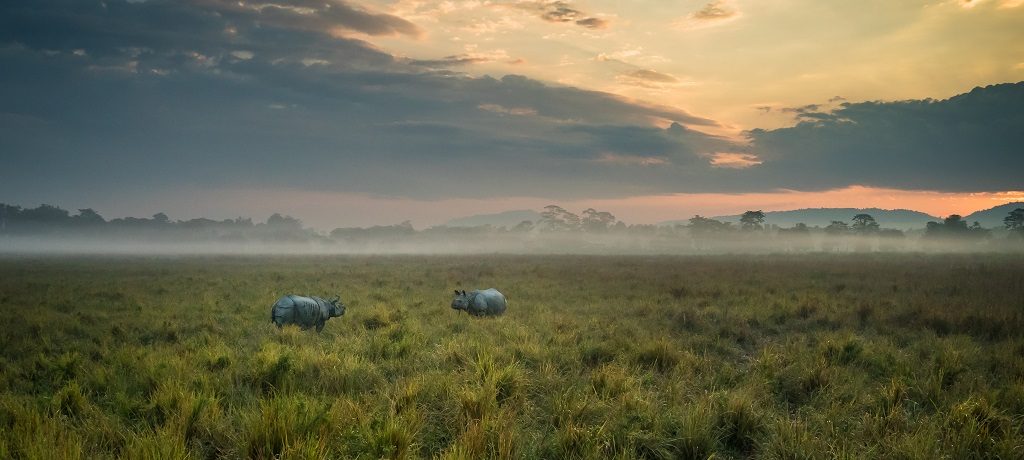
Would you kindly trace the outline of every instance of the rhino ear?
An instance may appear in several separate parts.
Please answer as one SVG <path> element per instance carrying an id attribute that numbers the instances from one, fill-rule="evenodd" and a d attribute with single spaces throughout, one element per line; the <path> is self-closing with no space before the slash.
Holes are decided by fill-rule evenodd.
<path id="1" fill-rule="evenodd" d="M 459 290 L 456 290 L 454 291 L 455 295 L 460 295 L 460 294 Z"/>
<path id="2" fill-rule="evenodd" d="M 466 291 L 464 290 L 462 290 L 461 294 L 464 295 L 466 295 Z"/>

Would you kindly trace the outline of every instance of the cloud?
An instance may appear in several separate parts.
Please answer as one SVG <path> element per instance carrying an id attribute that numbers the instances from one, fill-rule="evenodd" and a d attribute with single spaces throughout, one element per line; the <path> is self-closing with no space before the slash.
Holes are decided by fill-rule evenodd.
<path id="1" fill-rule="evenodd" d="M 590 17 L 574 21 L 576 24 L 587 28 L 594 29 L 604 29 L 610 26 L 610 22 L 606 20 L 594 17 Z"/>
<path id="2" fill-rule="evenodd" d="M 702 9 L 701 9 L 691 14 L 690 17 L 697 20 L 716 21 L 731 18 L 737 15 L 738 11 L 724 0 L 715 0 L 705 5 Z"/>
<path id="3" fill-rule="evenodd" d="M 743 169 L 752 167 L 764 163 L 755 155 L 747 153 L 723 152 L 716 152 L 711 155 L 710 164 L 715 167 L 724 168 Z"/>
<path id="4" fill-rule="evenodd" d="M 422 32 L 416 25 L 400 17 L 389 14 L 371 12 L 362 7 L 339 0 L 288 0 L 281 2 L 256 3 L 226 0 L 190 0 L 193 4 L 223 14 L 242 17 L 258 17 L 260 21 L 276 26 L 328 33 L 338 29 L 349 30 L 374 36 L 381 35 L 396 35 L 419 36 Z"/>
<path id="5" fill-rule="evenodd" d="M 964 9 L 969 10 L 974 8 L 983 4 L 996 4 L 998 9 L 1007 9 L 1016 8 L 1024 4 L 1024 0 L 999 0 L 995 1 L 981 0 L 956 0 L 956 3 Z"/>
<path id="6" fill-rule="evenodd" d="M 746 192 L 778 189 L 817 190 L 855 184 L 941 190 L 1002 190 L 1020 188 L 1024 83 L 983 88 L 943 101 L 862 102 L 800 107 L 798 123 L 787 129 L 750 131 L 749 145 L 700 131 L 719 124 L 676 107 L 649 104 L 608 93 L 546 83 L 522 76 L 473 77 L 443 68 L 485 58 L 471 50 L 433 62 L 397 57 L 367 41 L 308 26 L 307 19 L 267 20 L 271 7 L 238 10 L 221 2 L 152 0 L 144 2 L 28 0 L 0 2 L 0 165 L 0 196 L 111 196 L 163 189 L 208 186 L 301 190 L 424 198 L 542 196 L 553 199 L 686 192 Z M 272 8 L 280 16 L 324 15 L 321 3 L 289 2 L 289 8 Z M 671 84 L 672 75 L 632 69 L 622 71 L 643 82 Z"/>
<path id="7" fill-rule="evenodd" d="M 641 69 L 628 73 L 627 76 L 638 79 L 662 83 L 673 83 L 678 82 L 678 79 L 668 74 L 658 72 L 653 70 Z"/>
<path id="8" fill-rule="evenodd" d="M 625 46 L 613 51 L 600 53 L 594 59 L 601 62 L 611 62 L 632 63 L 638 65 L 645 65 L 662 64 L 672 61 L 664 56 L 648 53 L 642 46 Z"/>
<path id="9" fill-rule="evenodd" d="M 792 189 L 822 189 L 854 184 L 909 189 L 953 191 L 986 191 L 1019 189 L 1021 184 L 1020 172 L 1024 166 L 1024 156 L 1019 153 L 1024 142 L 1024 86 L 1023 82 L 987 86 L 944 100 L 911 100 L 907 101 L 844 103 L 831 112 L 815 112 L 812 106 L 796 108 L 800 121 L 796 126 L 773 130 L 754 130 L 750 132 L 751 151 L 764 161 L 751 180 L 780 184 L 788 180 Z"/>
<path id="10" fill-rule="evenodd" d="M 460 66 L 488 62 L 493 60 L 491 57 L 482 55 L 465 53 L 463 54 L 447 56 L 440 59 L 426 60 L 411 60 L 411 64 L 427 67 L 443 67 Z"/>
<path id="11" fill-rule="evenodd" d="M 559 0 L 551 1 L 545 1 L 524 1 L 513 4 L 516 8 L 532 12 L 542 19 L 548 22 L 559 23 L 572 23 L 585 28 L 594 29 L 604 29 L 611 25 L 609 21 L 584 12 L 574 7 L 568 2 Z"/>
<path id="12" fill-rule="evenodd" d="M 683 29 L 699 29 L 723 24 L 738 19 L 742 14 L 740 10 L 735 6 L 731 0 L 713 0 L 698 10 L 691 13 L 682 19 L 676 22 L 676 26 Z"/>
<path id="13" fill-rule="evenodd" d="M 268 13 L 286 16 L 322 15 L 319 4 L 291 2 L 288 7 L 237 8 L 218 2 L 80 2 L 40 1 L 6 2 L 0 8 L 0 97 L 5 115 L 0 118 L 0 194 L 12 197 L 38 189 L 40 181 L 50 184 L 48 192 L 83 196 L 200 186 L 292 188 L 390 196 L 440 197 L 529 195 L 562 196 L 617 196 L 638 189 L 667 187 L 700 170 L 672 169 L 688 164 L 704 168 L 703 149 L 724 149 L 722 140 L 693 131 L 682 136 L 652 126 L 652 120 L 668 120 L 691 126 L 713 126 L 717 123 L 674 107 L 652 105 L 606 93 L 544 83 L 523 76 L 477 77 L 424 67 L 468 64 L 485 58 L 471 53 L 450 56 L 433 62 L 396 57 L 366 41 L 294 24 L 305 19 L 267 20 Z M 621 171 L 622 162 L 597 161 L 609 155 L 671 159 L 671 167 Z"/>
<path id="14" fill-rule="evenodd" d="M 807 104 L 807 105 L 796 107 L 784 107 L 779 110 L 786 113 L 804 114 L 808 114 L 816 112 L 821 108 L 821 104 Z"/>
<path id="15" fill-rule="evenodd" d="M 23 1 L 14 0 L 0 4 L 0 43 L 15 43 L 30 49 L 55 53 L 72 53 L 98 68 L 112 68 L 135 65 L 140 73 L 184 67 L 214 67 L 227 55 L 239 60 L 237 52 L 254 53 L 266 61 L 282 63 L 298 63 L 305 59 L 326 60 L 345 67 L 378 67 L 395 63 L 394 57 L 363 41 L 338 35 L 339 30 L 375 35 L 399 34 L 414 35 L 419 31 L 413 24 L 395 16 L 368 12 L 358 7 L 339 2 L 294 2 L 270 5 L 214 0 L 151 0 L 143 2 L 85 0 L 71 3 L 52 1 Z"/>
<path id="16" fill-rule="evenodd" d="M 612 153 L 602 153 L 595 161 L 602 163 L 606 163 L 619 165 L 638 166 L 643 166 L 647 167 L 654 166 L 660 166 L 670 164 L 667 159 L 659 157 L 645 156 L 623 155 Z"/>
<path id="17" fill-rule="evenodd" d="M 479 109 L 495 113 L 509 115 L 526 116 L 537 115 L 537 111 L 531 108 L 519 107 L 513 107 L 509 108 L 498 104 L 482 104 L 478 106 Z"/>
<path id="18" fill-rule="evenodd" d="M 512 59 L 505 50 L 500 49 L 487 52 L 471 52 L 447 56 L 440 59 L 428 60 L 409 60 L 414 65 L 436 68 L 442 68 L 498 61 L 510 64 L 516 64 L 524 62 L 520 59 Z"/>
<path id="19" fill-rule="evenodd" d="M 621 74 L 616 77 L 616 81 L 628 85 L 652 88 L 662 88 L 666 86 L 673 86 L 681 83 L 679 79 L 671 75 L 648 69 L 640 69 L 636 70 L 630 71 Z"/>

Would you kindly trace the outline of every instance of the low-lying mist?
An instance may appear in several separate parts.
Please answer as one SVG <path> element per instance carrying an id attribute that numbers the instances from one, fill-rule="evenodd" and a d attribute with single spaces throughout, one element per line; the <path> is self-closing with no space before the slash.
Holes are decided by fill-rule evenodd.
<path id="1" fill-rule="evenodd" d="M 172 221 L 163 212 L 146 219 L 130 217 L 107 220 L 91 209 L 80 209 L 77 215 L 49 204 L 30 209 L 0 204 L 0 254 L 288 254 L 305 255 L 328 254 L 457 254 L 476 253 L 543 254 L 688 254 L 846 252 L 1000 252 L 1024 250 L 1024 209 L 1016 209 L 1007 215 L 1004 228 L 989 229 L 954 215 L 916 230 L 885 229 L 872 215 L 861 213 L 854 215 L 850 221 L 834 220 L 826 226 L 798 224 L 784 228 L 766 221 L 766 213 L 748 210 L 736 223 L 698 216 L 674 225 L 626 224 L 607 212 L 588 209 L 578 215 L 553 204 L 544 208 L 536 220 L 524 220 L 513 225 L 438 226 L 417 230 L 410 223 L 364 228 L 337 228 L 327 233 L 306 227 L 296 218 L 275 214 L 262 223 L 246 218 L 215 220 L 202 218 Z"/>
<path id="2" fill-rule="evenodd" d="M 719 237 L 694 237 L 678 231 L 656 231 L 646 235 L 623 234 L 537 233 L 520 234 L 508 232 L 465 233 L 460 235 L 432 235 L 416 234 L 399 237 L 340 239 L 324 237 L 299 241 L 247 240 L 220 239 L 203 240 L 133 237 L 111 238 L 104 237 L 12 236 L 0 237 L 0 254 L 30 254 L 195 255 L 207 254 L 242 255 L 333 255 L 468 254 L 481 253 L 538 254 L 646 255 L 811 253 L 818 252 L 841 253 L 868 252 L 999 252 L 1024 251 L 1024 240 L 1012 237 L 980 239 L 928 238 L 922 235 L 894 238 L 867 236 L 835 236 L 822 233 L 797 236 L 773 234 L 732 235 Z"/>

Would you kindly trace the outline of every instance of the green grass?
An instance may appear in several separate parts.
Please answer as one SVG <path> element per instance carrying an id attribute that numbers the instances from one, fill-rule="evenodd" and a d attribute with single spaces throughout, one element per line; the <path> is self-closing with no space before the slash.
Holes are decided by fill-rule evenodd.
<path id="1" fill-rule="evenodd" d="M 481 458 L 1024 458 L 1024 259 L 989 255 L 910 255 L 651 257 L 495 256 L 370 257 L 4 258 L 0 267 L 0 458 Z M 345 317 L 330 320 L 322 334 L 271 326 L 269 306 L 285 293 L 340 294 L 348 307 Z M 473 318 L 449 309 L 451 289 L 497 287 L 509 297 L 509 312 L 501 318 Z"/>

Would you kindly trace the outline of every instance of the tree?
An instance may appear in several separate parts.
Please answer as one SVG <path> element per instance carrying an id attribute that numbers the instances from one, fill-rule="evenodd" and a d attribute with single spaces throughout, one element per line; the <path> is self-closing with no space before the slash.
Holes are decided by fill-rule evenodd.
<path id="1" fill-rule="evenodd" d="M 21 211 L 20 215 L 24 220 L 49 225 L 61 225 L 66 224 L 69 220 L 69 212 L 56 206 L 46 204 L 42 204 L 36 208 L 29 209 L 27 208 Z"/>
<path id="2" fill-rule="evenodd" d="M 14 206 L 0 203 L 0 233 L 6 233 L 8 225 L 8 221 L 14 219 L 20 214 L 22 208 L 19 206 Z"/>
<path id="3" fill-rule="evenodd" d="M 954 214 L 947 217 L 941 222 L 927 222 L 925 235 L 929 237 L 962 236 L 966 234 L 969 230 L 967 223 L 960 215 Z"/>
<path id="4" fill-rule="evenodd" d="M 905 236 L 904 231 L 897 229 L 880 229 L 879 232 L 879 236 L 883 238 L 904 238 Z"/>
<path id="5" fill-rule="evenodd" d="M 944 219 L 943 225 L 950 231 L 955 232 L 963 232 L 968 229 L 967 222 L 963 220 L 962 216 L 954 214 Z"/>
<path id="6" fill-rule="evenodd" d="M 984 238 L 989 236 L 990 231 L 981 227 L 979 222 L 975 222 L 969 227 L 967 223 L 960 215 L 954 214 L 947 217 L 941 222 L 927 222 L 926 227 L 925 236 L 931 238 L 962 238 L 966 237 L 979 238 Z"/>
<path id="7" fill-rule="evenodd" d="M 689 223 L 688 227 L 692 236 L 699 237 L 723 233 L 732 229 L 732 224 L 704 217 L 696 214 L 694 217 L 689 219 Z"/>
<path id="8" fill-rule="evenodd" d="M 846 222 L 840 221 L 832 221 L 825 229 L 825 233 L 832 236 L 835 236 L 847 234 L 849 231 L 849 226 Z"/>
<path id="9" fill-rule="evenodd" d="M 858 214 L 853 217 L 852 222 L 851 230 L 855 233 L 863 235 L 866 234 L 878 232 L 880 226 L 870 214 Z"/>
<path id="10" fill-rule="evenodd" d="M 608 212 L 598 211 L 592 208 L 588 208 L 582 212 L 581 223 L 583 230 L 590 232 L 603 232 L 608 230 L 611 226 L 615 224 L 617 220 L 614 215 Z"/>
<path id="11" fill-rule="evenodd" d="M 556 205 L 549 205 L 544 207 L 544 211 L 541 212 L 541 222 L 547 229 L 557 231 L 568 231 L 580 229 L 580 217 Z"/>
<path id="12" fill-rule="evenodd" d="M 1006 228 L 1008 230 L 1013 234 L 1024 237 L 1024 208 L 1017 208 L 1012 211 L 1005 217 L 1003 221 Z"/>
<path id="13" fill-rule="evenodd" d="M 779 235 L 809 235 L 810 231 L 807 225 L 803 223 L 797 223 L 791 228 L 779 228 Z"/>
<path id="14" fill-rule="evenodd" d="M 877 234 L 879 238 L 879 249 L 884 251 L 889 250 L 896 250 L 902 247 L 904 237 L 904 232 L 898 229 L 880 229 Z"/>
<path id="15" fill-rule="evenodd" d="M 512 228 L 511 230 L 514 232 L 527 233 L 531 231 L 534 227 L 534 223 L 529 220 L 523 220 Z"/>
<path id="16" fill-rule="evenodd" d="M 969 228 L 970 233 L 971 233 L 978 237 L 987 237 L 990 235 L 991 231 L 982 227 L 978 221 L 974 221 Z"/>
<path id="17" fill-rule="evenodd" d="M 94 210 L 90 208 L 83 209 L 79 209 L 78 215 L 71 217 L 76 224 L 85 225 L 93 225 L 102 224 L 106 222 L 102 216 Z"/>
<path id="18" fill-rule="evenodd" d="M 283 216 L 279 213 L 275 213 L 269 217 L 266 223 L 268 227 L 285 230 L 301 230 L 302 226 L 301 221 L 290 216 Z"/>
<path id="19" fill-rule="evenodd" d="M 170 223 L 169 217 L 164 213 L 162 212 L 158 212 L 152 216 L 153 221 L 158 224 L 166 224 Z"/>
<path id="20" fill-rule="evenodd" d="M 745 231 L 762 230 L 764 221 L 766 216 L 761 210 L 756 211 L 748 211 L 744 212 L 740 219 L 741 229 Z"/>

